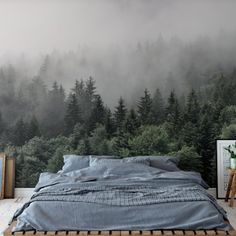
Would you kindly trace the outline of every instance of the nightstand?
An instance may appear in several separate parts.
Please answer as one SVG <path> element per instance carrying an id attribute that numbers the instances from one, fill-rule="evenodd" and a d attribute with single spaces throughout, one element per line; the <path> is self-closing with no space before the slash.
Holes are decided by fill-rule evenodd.
<path id="1" fill-rule="evenodd" d="M 228 169 L 229 173 L 229 178 L 228 185 L 226 193 L 225 201 L 228 202 L 229 196 L 230 198 L 229 206 L 232 207 L 234 206 L 234 198 L 236 194 L 236 169 L 229 169 L 231 168 Z"/>

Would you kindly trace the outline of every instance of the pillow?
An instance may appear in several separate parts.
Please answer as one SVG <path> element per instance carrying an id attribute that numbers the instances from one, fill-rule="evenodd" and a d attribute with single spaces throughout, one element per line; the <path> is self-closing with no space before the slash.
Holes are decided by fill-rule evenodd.
<path id="1" fill-rule="evenodd" d="M 62 173 L 66 173 L 72 171 L 77 170 L 88 167 L 89 165 L 89 156 L 81 156 L 72 154 L 70 155 L 65 155 L 63 156 L 64 162 L 64 164 L 62 168 Z"/>
<path id="2" fill-rule="evenodd" d="M 132 159 L 134 160 L 128 159 L 106 159 L 96 158 L 92 156 L 91 155 L 89 165 L 92 166 L 98 166 L 103 165 L 108 167 L 110 166 L 119 165 L 123 163 L 133 163 L 146 165 L 150 166 L 150 164 L 149 160 L 137 159 Z"/>
<path id="3" fill-rule="evenodd" d="M 150 166 L 150 160 L 146 159 L 141 159 L 143 158 L 139 159 L 138 158 L 136 159 L 137 158 L 131 159 L 133 158 L 128 158 L 126 159 L 125 157 L 124 162 L 131 163 L 133 163 L 142 164 Z"/>
<path id="4" fill-rule="evenodd" d="M 150 162 L 150 166 L 153 167 L 161 169 L 168 171 L 177 171 L 181 170 L 177 167 L 178 162 L 178 158 L 169 156 L 138 156 L 134 157 L 128 157 L 124 159 L 131 161 L 140 160 L 147 160 Z"/>
<path id="5" fill-rule="evenodd" d="M 66 173 L 72 171 L 79 170 L 83 168 L 89 167 L 89 165 L 90 157 L 95 157 L 101 159 L 112 159 L 117 158 L 116 156 L 89 156 L 87 155 L 83 156 L 71 154 L 69 155 L 64 155 L 63 157 L 64 161 L 64 165 L 63 165 L 61 173 Z"/>
<path id="6" fill-rule="evenodd" d="M 91 167 L 104 165 L 107 166 L 111 166 L 119 164 L 124 163 L 124 160 L 122 159 L 112 159 L 106 158 L 106 159 L 94 157 L 92 156 L 90 156 L 89 166 Z"/>
<path id="7" fill-rule="evenodd" d="M 89 158 L 105 159 L 121 159 L 121 157 L 117 156 L 103 155 L 90 155 Z"/>

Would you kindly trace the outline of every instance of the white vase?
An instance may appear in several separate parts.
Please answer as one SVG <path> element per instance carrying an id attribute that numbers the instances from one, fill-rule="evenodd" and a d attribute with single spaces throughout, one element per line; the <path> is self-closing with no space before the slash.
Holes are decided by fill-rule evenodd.
<path id="1" fill-rule="evenodd" d="M 230 168 L 232 169 L 236 169 L 236 158 L 230 158 Z"/>

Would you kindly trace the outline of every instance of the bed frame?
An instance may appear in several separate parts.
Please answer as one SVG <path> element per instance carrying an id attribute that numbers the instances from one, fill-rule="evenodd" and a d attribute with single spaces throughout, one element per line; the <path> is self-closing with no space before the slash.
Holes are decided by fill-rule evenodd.
<path id="1" fill-rule="evenodd" d="M 220 236 L 227 235 L 232 236 L 236 236 L 236 232 L 230 224 L 230 231 L 212 230 L 159 230 L 131 231 L 35 231 L 37 230 L 29 231 L 23 231 L 12 233 L 12 227 L 16 224 L 16 220 L 4 231 L 3 235 L 6 236 L 13 236 L 11 235 L 20 236 L 24 236 L 22 235 L 31 236 L 85 236 L 142 236 L 152 236 L 150 235 L 157 236 L 195 236 L 193 235 L 200 236 L 216 236 L 216 235 Z"/>

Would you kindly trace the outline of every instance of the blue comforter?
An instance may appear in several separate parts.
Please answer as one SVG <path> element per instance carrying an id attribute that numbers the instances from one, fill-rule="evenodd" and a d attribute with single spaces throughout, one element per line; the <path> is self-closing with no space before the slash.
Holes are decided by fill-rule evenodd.
<path id="1" fill-rule="evenodd" d="M 143 230 L 166 229 L 222 229 L 226 230 L 227 226 L 224 221 L 226 217 L 224 210 L 218 205 L 213 197 L 208 194 L 206 190 L 207 186 L 198 173 L 192 172 L 186 172 L 182 171 L 170 172 L 165 171 L 145 165 L 134 163 L 127 163 L 113 166 L 102 166 L 90 167 L 64 174 L 42 173 L 31 200 L 15 213 L 14 218 L 17 218 L 17 224 L 12 231 L 28 230 L 35 229 L 40 231 L 51 230 Z"/>

